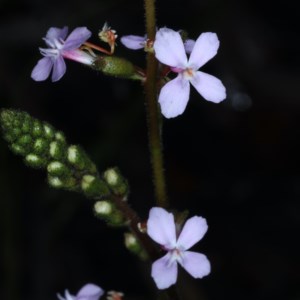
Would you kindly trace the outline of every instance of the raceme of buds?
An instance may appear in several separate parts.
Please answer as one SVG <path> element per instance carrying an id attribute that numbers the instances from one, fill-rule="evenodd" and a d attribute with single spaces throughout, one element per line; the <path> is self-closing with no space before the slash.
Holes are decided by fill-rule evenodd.
<path id="1" fill-rule="evenodd" d="M 7 140 L 12 151 L 16 154 L 24 157 L 24 162 L 29 166 L 35 168 L 44 168 L 47 172 L 49 185 L 55 188 L 79 191 L 83 192 L 87 197 L 97 199 L 109 196 L 111 192 L 107 183 L 99 177 L 95 164 L 90 159 L 81 147 L 76 145 L 68 145 L 63 133 L 55 129 L 49 124 L 36 119 L 25 112 L 5 109 L 1 111 L 0 120 L 5 139 Z"/>

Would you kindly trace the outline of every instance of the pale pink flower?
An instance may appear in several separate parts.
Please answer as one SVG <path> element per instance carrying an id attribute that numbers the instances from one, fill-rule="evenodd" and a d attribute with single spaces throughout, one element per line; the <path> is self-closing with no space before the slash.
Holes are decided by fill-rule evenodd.
<path id="1" fill-rule="evenodd" d="M 79 291 L 76 296 L 70 294 L 68 290 L 65 290 L 65 296 L 63 297 L 59 294 L 57 294 L 58 299 L 61 300 L 98 300 L 104 293 L 104 291 L 98 286 L 94 284 L 90 283 L 85 285 L 79 290 Z"/>
<path id="2" fill-rule="evenodd" d="M 91 32 L 85 27 L 79 27 L 73 30 L 67 38 L 68 28 L 66 26 L 62 28 L 51 27 L 48 31 L 45 38 L 43 38 L 48 48 L 41 48 L 39 49 L 44 58 L 40 59 L 32 71 L 31 76 L 35 81 L 42 81 L 47 79 L 52 71 L 52 82 L 58 81 L 66 72 L 66 65 L 64 59 L 65 58 L 79 62 L 83 64 L 91 66 L 96 58 L 78 48 L 91 36 Z"/>
<path id="3" fill-rule="evenodd" d="M 152 265 L 152 272 L 151 274 L 156 284 L 159 289 L 165 289 L 176 283 L 178 270 L 177 263 L 179 263 L 193 278 L 201 278 L 209 274 L 211 269 L 210 264 L 206 256 L 200 253 L 190 251 L 186 251 L 203 238 L 208 228 L 206 221 L 203 217 L 195 216 L 188 219 L 178 236 L 177 233 L 173 213 L 168 213 L 164 208 L 155 207 L 150 210 L 148 222 L 147 223 L 147 233 L 154 241 L 161 245 L 163 249 L 167 251 L 167 254 L 161 258 L 155 261 Z"/>
<path id="4" fill-rule="evenodd" d="M 165 28 L 161 28 L 156 34 L 156 38 L 154 44 L 155 56 L 160 62 L 171 67 L 172 72 L 178 73 L 178 76 L 164 85 L 160 92 L 159 98 L 162 114 L 167 118 L 173 118 L 183 113 L 189 100 L 190 88 L 190 82 L 205 100 L 218 103 L 226 98 L 226 89 L 220 80 L 213 76 L 197 70 L 215 56 L 219 47 L 219 41 L 216 34 L 210 32 L 202 33 L 193 45 L 192 41 L 185 45 L 179 33 L 171 29 Z M 187 58 L 185 46 L 189 47 L 191 51 L 189 59 Z"/>

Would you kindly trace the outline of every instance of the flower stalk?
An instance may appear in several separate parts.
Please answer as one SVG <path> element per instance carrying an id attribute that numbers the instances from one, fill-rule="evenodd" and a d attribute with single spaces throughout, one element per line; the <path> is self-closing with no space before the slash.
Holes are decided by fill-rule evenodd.
<path id="1" fill-rule="evenodd" d="M 161 207 L 168 207 L 168 203 L 166 189 L 165 178 L 163 164 L 163 159 L 161 135 L 161 118 L 158 107 L 157 98 L 157 79 L 158 63 L 153 52 L 147 52 L 147 66 L 145 88 L 146 104 L 148 128 L 149 147 L 150 149 L 153 177 L 156 201 L 157 205 Z M 154 40 L 156 28 L 155 15 L 155 5 L 154 0 L 145 0 L 146 30 L 147 36 L 150 40 Z"/>

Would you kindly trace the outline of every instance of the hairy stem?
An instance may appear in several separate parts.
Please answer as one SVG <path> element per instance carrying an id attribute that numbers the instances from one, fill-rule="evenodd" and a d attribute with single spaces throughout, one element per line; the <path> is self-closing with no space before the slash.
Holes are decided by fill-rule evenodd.
<path id="1" fill-rule="evenodd" d="M 160 127 L 161 121 L 161 116 L 158 109 L 157 96 L 157 77 L 158 63 L 153 53 L 149 52 L 147 54 L 147 66 L 145 88 L 146 99 L 147 119 L 148 125 L 149 145 L 151 156 L 152 169 L 156 200 L 157 205 L 161 207 L 167 207 L 168 205 L 164 172 L 161 135 Z M 146 28 L 147 36 L 150 40 L 154 40 L 156 28 L 155 19 L 155 7 L 154 0 L 145 0 Z"/>

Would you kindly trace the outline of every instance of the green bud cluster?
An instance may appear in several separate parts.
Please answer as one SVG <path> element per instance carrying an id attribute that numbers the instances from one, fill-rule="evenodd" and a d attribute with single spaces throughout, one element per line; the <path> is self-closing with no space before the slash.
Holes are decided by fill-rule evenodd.
<path id="1" fill-rule="evenodd" d="M 16 154 L 24 157 L 25 163 L 29 166 L 37 169 L 41 168 L 47 171 L 49 185 L 55 188 L 58 188 L 83 192 L 87 197 L 94 198 L 108 197 L 111 192 L 107 183 L 99 177 L 96 166 L 81 147 L 76 145 L 68 145 L 63 133 L 55 129 L 48 123 L 35 119 L 25 112 L 5 109 L 1 111 L 0 120 L 5 139 L 9 144 L 10 149 Z"/>
<path id="2" fill-rule="evenodd" d="M 94 207 L 94 212 L 96 216 L 96 217 L 100 218 L 106 221 L 108 225 L 115 227 L 118 227 L 126 225 L 126 221 L 123 215 L 110 200 L 103 200 L 95 202 Z"/>

